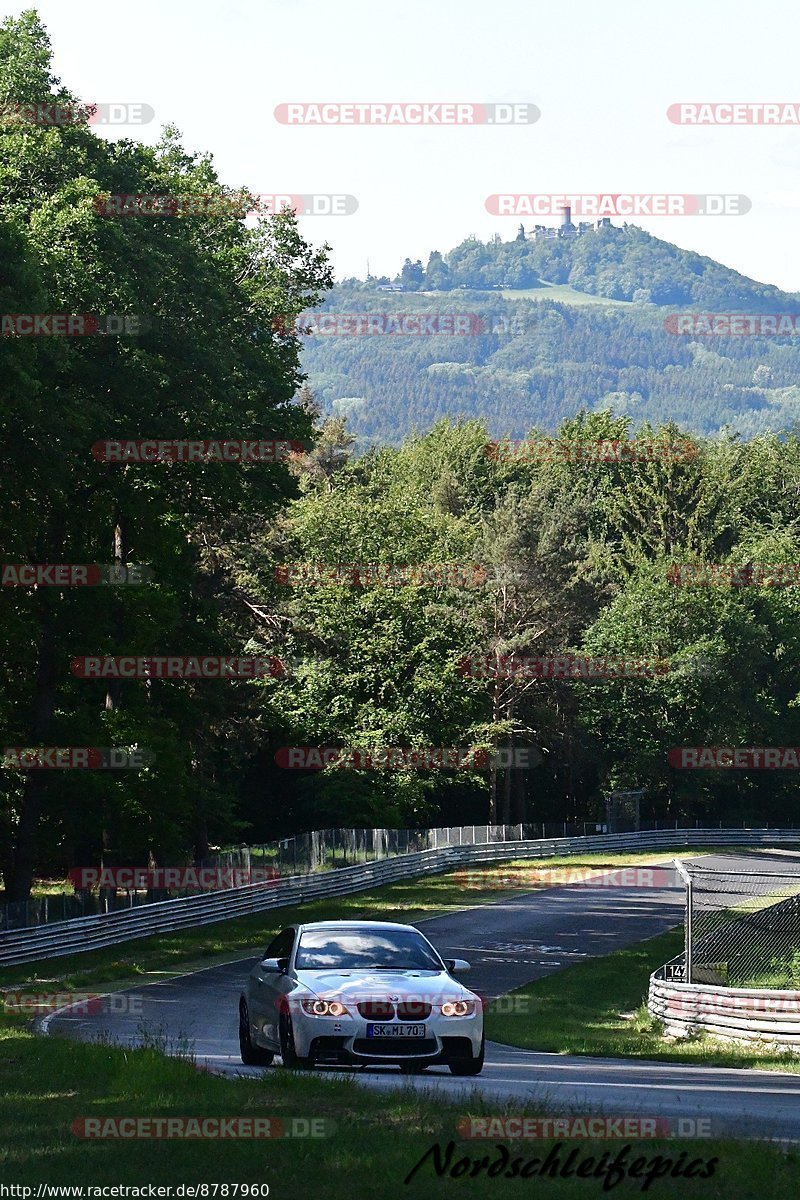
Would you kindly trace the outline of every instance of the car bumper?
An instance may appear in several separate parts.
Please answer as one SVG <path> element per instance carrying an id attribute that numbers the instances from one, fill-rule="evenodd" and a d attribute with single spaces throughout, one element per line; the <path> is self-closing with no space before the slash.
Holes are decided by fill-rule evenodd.
<path id="1" fill-rule="evenodd" d="M 424 1021 L 425 1038 L 376 1038 L 368 1036 L 367 1025 L 373 1023 L 359 1017 L 341 1019 L 310 1016 L 304 1013 L 292 1016 L 295 1047 L 299 1056 L 339 1062 L 399 1062 L 410 1060 L 447 1061 L 451 1058 L 478 1057 L 483 1035 L 483 1015 L 479 1012 L 469 1017 L 431 1017 Z"/>

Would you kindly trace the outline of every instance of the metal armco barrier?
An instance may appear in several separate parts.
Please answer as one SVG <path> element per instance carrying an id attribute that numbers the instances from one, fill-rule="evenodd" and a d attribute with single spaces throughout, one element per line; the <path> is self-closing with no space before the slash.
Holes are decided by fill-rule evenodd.
<path id="1" fill-rule="evenodd" d="M 367 864 L 285 878 L 199 896 L 154 903 L 124 911 L 96 915 L 0 934 L 0 967 L 83 952 L 160 933 L 191 928 L 328 897 L 348 895 L 400 880 L 447 871 L 463 865 L 487 864 L 512 859 L 530 859 L 604 851 L 639 851 L 702 846 L 768 846 L 800 843 L 800 830 L 753 830 L 716 828 L 654 831 L 539 840 L 492 842 L 415 852 Z"/>
<path id="2" fill-rule="evenodd" d="M 671 1036 L 686 1036 L 699 1030 L 725 1040 L 749 1043 L 766 1042 L 775 1047 L 797 1048 L 800 1044 L 800 991 L 735 988 L 704 984 L 689 984 L 667 978 L 671 964 L 665 964 L 650 977 L 648 1008 L 651 1015 L 663 1022 L 667 1034 Z"/>

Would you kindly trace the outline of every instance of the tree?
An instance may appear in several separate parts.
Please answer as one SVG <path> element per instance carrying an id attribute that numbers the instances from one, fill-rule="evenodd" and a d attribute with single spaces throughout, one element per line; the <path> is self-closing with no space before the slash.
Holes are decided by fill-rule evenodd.
<path id="1" fill-rule="evenodd" d="M 406 257 L 400 275 L 400 281 L 407 290 L 418 290 L 424 286 L 425 280 L 425 275 L 423 266 L 421 260 L 412 261 Z"/>
<path id="2" fill-rule="evenodd" d="M 12 496 L 24 494 L 36 517 L 35 529 L 23 519 L 17 544 L 21 562 L 147 562 L 158 580 L 152 588 L 27 592 L 16 601 L 28 640 L 29 671 L 13 700 L 20 745 L 40 744 L 80 732 L 88 745 L 113 744 L 117 735 L 158 747 L 155 767 L 139 777 L 94 776 L 86 788 L 86 804 L 71 806 L 67 840 L 83 854 L 98 848 L 102 831 L 175 852 L 205 819 L 197 810 L 212 793 L 220 815 L 226 811 L 216 737 L 243 701 L 237 684 L 226 694 L 197 684 L 137 683 L 123 690 L 79 681 L 69 673 L 70 657 L 87 653 L 229 651 L 219 610 L 217 580 L 202 565 L 217 526 L 235 514 L 274 512 L 293 489 L 292 477 L 283 463 L 244 469 L 237 464 L 127 466 L 93 463 L 89 447 L 100 438 L 161 437 L 309 438 L 310 418 L 290 401 L 300 381 L 297 338 L 274 333 L 274 316 L 302 312 L 332 280 L 324 253 L 305 245 L 289 212 L 247 227 L 232 209 L 201 215 L 116 220 L 98 215 L 95 197 L 112 194 L 224 194 L 208 160 L 187 155 L 170 128 L 155 148 L 99 139 L 83 121 L 55 128 L 8 124 L 1 128 L 0 195 L 36 311 L 135 314 L 146 319 L 141 337 L 68 338 L 48 352 L 22 350 L 30 384 L 11 396 L 1 424 L 18 428 L 32 402 L 39 416 L 5 482 Z M 33 769 L 13 790 L 10 847 L 2 854 L 8 896 L 23 900 L 29 892 L 41 822 L 53 830 L 64 817 L 75 781 Z M 45 103 L 53 99 L 49 41 L 35 13 L 25 13 L 0 29 L 0 98 Z M 41 465 L 23 473 L 45 431 Z M 64 88 L 56 95 L 77 107 Z"/>
<path id="3" fill-rule="evenodd" d="M 452 286 L 452 279 L 450 270 L 439 251 L 431 251 L 425 273 L 425 285 L 429 290 L 440 291 L 449 290 Z"/>

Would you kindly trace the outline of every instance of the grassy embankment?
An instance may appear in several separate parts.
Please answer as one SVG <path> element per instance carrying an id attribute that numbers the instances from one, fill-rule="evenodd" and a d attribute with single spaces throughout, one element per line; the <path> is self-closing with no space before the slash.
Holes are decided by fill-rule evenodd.
<path id="1" fill-rule="evenodd" d="M 406 1187 L 402 1182 L 432 1143 L 456 1142 L 455 1156 L 496 1157 L 494 1143 L 460 1141 L 455 1126 L 460 1116 L 509 1111 L 495 1103 L 444 1103 L 436 1097 L 399 1090 L 379 1096 L 359 1087 L 355 1079 L 341 1082 L 269 1069 L 260 1079 L 222 1079 L 197 1070 L 183 1058 L 166 1058 L 154 1048 L 136 1051 L 35 1037 L 22 1017 L 0 1013 L 0 1180 L 4 1183 L 269 1183 L 272 1197 L 291 1196 L 299 1186 L 313 1188 L 319 1200 L 334 1200 L 351 1195 L 435 1197 L 450 1180 L 438 1178 L 429 1163 Z M 413 920 L 498 899 L 499 895 L 530 890 L 542 866 L 607 868 L 667 859 L 666 855 L 599 855 L 512 865 L 515 888 L 507 889 L 510 864 L 390 886 L 347 899 L 266 913 L 262 916 L 4 971 L 0 983 L 26 986 L 36 991 L 118 986 L 124 981 L 147 982 L 192 967 L 244 956 L 261 946 L 274 930 L 293 919 L 357 916 Z M 629 1156 L 719 1157 L 712 1180 L 680 1179 L 681 1191 L 687 1198 L 758 1197 L 767 1173 L 775 1200 L 794 1199 L 800 1155 L 753 1143 L 637 1142 Z M 71 1129 L 76 1119 L 92 1116 L 268 1117 L 285 1123 L 316 1117 L 326 1121 L 326 1137 L 276 1140 L 80 1140 Z M 554 1049 L 581 1049 L 564 1041 L 576 1018 L 580 997 L 574 974 L 596 965 L 589 962 L 539 982 L 545 985 L 572 978 L 567 990 L 574 998 L 559 1024 L 552 1007 L 548 1020 L 531 1022 L 538 1039 L 550 1040 Z M 674 933 L 647 951 L 635 947 L 624 984 L 640 1000 L 650 958 L 662 961 L 673 953 Z M 544 1193 L 568 1199 L 586 1195 L 585 1179 L 543 1179 L 537 1182 Z M 546 1154 L 552 1143 L 508 1143 L 511 1155 L 525 1159 Z M 575 1143 L 582 1157 L 617 1153 L 621 1143 Z M 612 1039 L 591 1028 L 583 1049 L 613 1054 Z M 484 1196 L 487 1184 L 484 1176 L 460 1179 L 460 1195 Z M 594 994 L 583 1020 L 610 1008 L 610 977 L 606 992 Z M 640 1194 L 641 1181 L 634 1179 L 614 1188 L 616 1195 Z M 518 1019 L 489 1014 L 490 1033 L 500 1036 L 492 1023 L 513 1019 L 516 1042 L 522 1030 Z M 545 1113 L 546 1098 L 524 1106 L 528 1115 Z M 665 1186 L 656 1181 L 649 1194 Z M 562 1161 L 573 1147 L 564 1146 Z"/>

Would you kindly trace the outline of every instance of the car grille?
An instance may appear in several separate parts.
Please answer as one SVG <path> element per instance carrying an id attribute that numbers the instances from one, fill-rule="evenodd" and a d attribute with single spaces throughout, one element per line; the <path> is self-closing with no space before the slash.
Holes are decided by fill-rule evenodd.
<path id="1" fill-rule="evenodd" d="M 358 1004 L 358 1011 L 361 1016 L 370 1020 L 392 1020 L 396 1017 L 402 1021 L 411 1022 L 425 1020 L 430 1017 L 432 1009 L 431 1004 L 421 1001 L 409 1000 L 395 1004 L 389 1001 L 366 1001 Z"/>
<path id="2" fill-rule="evenodd" d="M 400 1021 L 415 1021 L 424 1020 L 430 1017 L 432 1006 L 428 1003 L 420 1001 L 410 1001 L 397 1004 L 397 1016 Z"/>
<path id="3" fill-rule="evenodd" d="M 395 1015 L 395 1007 L 393 1003 L 386 1001 L 367 1001 L 358 1004 L 358 1011 L 361 1016 L 368 1019 L 377 1020 L 392 1020 Z"/>

